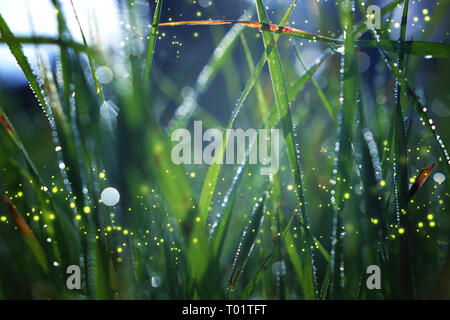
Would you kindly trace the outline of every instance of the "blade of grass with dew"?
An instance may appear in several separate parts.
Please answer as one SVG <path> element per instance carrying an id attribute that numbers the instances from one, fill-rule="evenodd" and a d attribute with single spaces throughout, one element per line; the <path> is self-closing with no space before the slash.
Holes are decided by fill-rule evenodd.
<path id="1" fill-rule="evenodd" d="M 123 100 L 126 105 L 126 125 L 133 133 L 135 127 L 143 121 L 142 114 L 147 114 L 151 124 L 142 125 L 147 129 L 141 133 L 146 141 L 148 158 L 153 160 L 148 162 L 148 169 L 152 176 L 157 182 L 170 209 L 183 231 L 183 241 L 185 245 L 188 277 L 186 286 L 188 287 L 188 298 L 206 298 L 211 291 L 217 295 L 208 298 L 221 298 L 220 291 L 212 289 L 219 287 L 218 277 L 211 265 L 211 255 L 207 233 L 203 223 L 198 223 L 196 212 L 197 205 L 193 199 L 192 191 L 182 167 L 174 164 L 171 160 L 169 143 L 165 133 L 149 110 L 142 108 L 144 98 L 142 94 L 141 82 L 133 81 L 134 89 L 137 94 Z M 133 79 L 138 79 L 138 61 L 133 60 Z M 133 186 L 136 182 L 126 183 Z M 176 184 L 178 188 L 172 188 Z M 140 105 L 141 109 L 135 107 Z M 124 93 L 127 97 L 129 93 Z M 189 296 L 192 292 L 193 296 Z"/>
<path id="2" fill-rule="evenodd" d="M 56 134 L 55 139 L 58 138 L 57 130 L 54 117 L 51 109 L 48 102 L 48 98 L 44 94 L 44 90 L 42 87 L 42 81 L 34 74 L 28 61 L 22 50 L 20 43 L 18 43 L 2 16 L 0 14 L 0 31 L 2 35 L 10 49 L 10 50 L 29 83 L 31 88 L 32 89 L 48 120 L 52 131 Z M 61 169 L 62 177 L 67 177 L 66 169 Z"/>
<path id="3" fill-rule="evenodd" d="M 226 235 L 230 224 L 231 218 L 239 187 L 239 185 L 245 170 L 245 166 L 247 162 L 246 162 L 236 170 L 236 175 L 234 176 L 232 184 L 225 196 L 223 201 L 220 207 L 224 208 L 222 212 L 219 213 L 220 215 L 216 223 L 216 227 L 213 227 L 211 231 L 211 240 L 213 251 L 213 256 L 219 258 L 219 255 L 222 253 Z"/>
<path id="4" fill-rule="evenodd" d="M 144 89 L 148 89 L 148 86 L 150 78 L 150 72 L 152 64 L 153 57 L 155 50 L 156 39 L 158 27 L 161 11 L 163 0 L 158 0 L 156 6 L 154 13 L 152 24 L 151 33 L 149 37 L 148 45 L 147 50 L 147 55 L 144 72 Z"/>
<path id="5" fill-rule="evenodd" d="M 104 94 L 100 83 L 98 77 L 96 70 L 94 61 L 93 56 L 90 52 L 89 49 L 84 33 L 72 0 L 70 0 L 71 5 L 78 25 L 82 38 L 86 53 L 89 63 L 90 67 L 96 86 L 96 92 L 101 106 L 104 102 Z"/>
<path id="6" fill-rule="evenodd" d="M 61 44 L 59 48 L 59 56 L 61 64 L 62 76 L 62 89 L 63 87 L 62 93 L 64 105 L 67 111 L 69 105 L 70 87 L 70 82 L 69 80 L 71 72 L 69 64 L 68 48 L 65 42 L 67 41 L 69 31 L 63 14 L 59 0 L 52 0 L 52 3 L 55 8 L 58 26 L 58 39 L 61 40 Z"/>
<path id="7" fill-rule="evenodd" d="M 211 202 L 213 198 L 217 182 L 222 165 L 221 163 L 226 149 L 228 138 L 227 134 L 224 134 L 223 145 L 216 151 L 213 163 L 210 166 L 207 173 L 200 197 L 199 204 L 199 215 L 206 223 Z M 271 45 L 268 50 L 268 47 L 254 69 L 237 103 L 227 126 L 227 129 L 231 129 L 243 103 L 246 99 L 257 79 L 268 56 L 267 52 L 273 48 Z M 297 0 L 294 0 L 292 4 L 287 11 L 282 20 L 282 24 L 285 24 L 289 18 L 295 5 Z"/>
<path id="8" fill-rule="evenodd" d="M 352 144 L 353 132 L 356 104 L 356 78 L 355 74 L 357 74 L 356 57 L 354 45 L 355 40 L 351 30 L 353 30 L 353 24 L 352 1 L 345 0 L 340 3 L 339 14 L 344 37 L 344 52 L 341 58 L 341 66 L 340 75 L 341 79 L 340 108 L 338 135 L 338 142 L 336 148 L 337 158 L 335 166 L 335 181 L 334 212 L 332 238 L 332 253 L 330 279 L 330 297 L 334 298 L 342 296 L 343 278 L 344 275 L 342 234 L 343 228 L 344 200 L 349 194 L 347 189 L 349 188 L 353 162 L 352 155 Z"/>
<path id="9" fill-rule="evenodd" d="M 67 216 L 63 214 L 61 208 L 55 203 L 55 199 L 50 191 L 43 188 L 45 184 L 43 179 L 29 155 L 29 154 L 11 122 L 2 107 L 0 107 L 0 121 L 5 129 L 9 136 L 22 154 L 28 166 L 29 170 L 17 165 L 25 180 L 33 187 L 38 201 L 42 205 L 41 209 L 44 211 L 54 212 L 58 218 L 55 228 L 60 232 L 55 232 L 51 235 L 56 239 L 61 251 L 66 258 L 67 258 L 66 252 L 72 258 L 66 259 L 61 263 L 69 260 L 73 261 L 79 251 L 78 245 L 78 240 L 75 234 L 76 232 L 73 228 Z M 47 221 L 48 225 L 53 226 L 54 222 L 52 218 L 51 221 Z M 52 229 L 51 227 L 46 230 Z M 68 249 L 70 245 L 70 250 Z"/>
<path id="10" fill-rule="evenodd" d="M 246 299 L 252 294 L 254 290 L 261 280 L 263 274 L 274 261 L 276 257 L 275 251 L 266 257 L 261 265 L 255 273 L 247 284 L 244 290 L 243 294 L 242 299 Z M 286 243 L 286 238 L 289 237 L 292 239 L 290 228 L 295 217 L 298 219 L 298 217 L 295 210 L 287 224 L 284 228 L 281 234 L 280 239 Z M 320 242 L 309 232 L 309 236 L 312 237 L 315 243 L 318 247 L 324 258 L 329 265 L 330 261 L 330 255 Z M 301 261 L 294 257 L 294 259 L 297 261 L 294 263 L 301 267 Z M 295 272 L 302 272 L 298 276 L 303 278 L 303 273 L 300 269 Z M 309 229 L 307 229 L 302 226 L 308 234 Z M 293 241 L 287 240 L 288 245 Z M 293 252 L 291 253 L 297 255 L 298 250 L 297 252 Z"/>
<path id="11" fill-rule="evenodd" d="M 216 251 L 216 255 L 221 252 L 221 249 L 226 233 L 225 229 L 228 224 L 231 217 L 232 209 L 239 184 L 238 179 L 239 181 L 247 165 L 247 161 L 245 164 L 239 167 L 233 180 L 233 183 L 224 199 L 228 199 L 228 201 L 224 201 L 225 207 L 217 222 L 216 222 L 218 226 L 212 230 L 213 247 L 217 248 Z M 332 51 L 328 51 L 309 68 L 305 74 L 300 77 L 289 87 L 288 92 L 289 102 L 293 101 L 309 79 L 314 75 L 318 68 L 329 55 Z M 272 106 L 267 117 L 267 124 L 263 125 L 267 128 L 274 128 L 277 124 L 279 120 L 275 106 Z M 308 229 L 306 229 L 302 226 L 305 230 L 320 247 L 319 247 L 326 260 L 329 261 L 329 255 L 321 244 L 310 233 Z M 273 200 L 274 196 L 272 195 L 271 199 Z"/>
<path id="12" fill-rule="evenodd" d="M 311 33 L 298 29 L 286 27 L 279 25 L 252 21 L 230 20 L 194 20 L 192 21 L 181 21 L 160 23 L 159 27 L 193 26 L 203 25 L 208 26 L 213 25 L 232 24 L 244 26 L 254 29 L 263 30 L 274 33 L 297 38 L 324 42 L 333 45 L 341 45 L 343 44 L 342 40 Z M 446 58 L 450 58 L 450 46 L 442 43 L 424 42 L 416 44 L 414 42 L 410 42 L 408 46 L 408 52 L 415 55 L 426 56 L 435 53 L 437 57 Z M 378 44 L 372 40 L 355 40 L 355 45 L 359 47 L 374 47 Z M 387 40 L 382 43 L 383 48 L 390 52 L 396 52 L 396 42 Z M 351 34 L 356 35 L 355 30 Z M 426 48 L 428 44 L 430 48 Z"/>
<path id="13" fill-rule="evenodd" d="M 395 211 L 397 222 L 400 226 L 405 228 L 405 235 L 400 237 L 400 270 L 399 281 L 401 294 L 405 297 L 411 298 L 415 297 L 414 273 L 413 269 L 411 251 L 411 239 L 409 218 L 405 216 L 408 205 L 408 160 L 407 149 L 406 132 L 402 106 L 403 102 L 402 87 L 398 80 L 396 81 L 395 88 L 395 117 L 394 132 L 393 171 L 394 191 Z M 407 16 L 409 4 L 409 0 L 405 0 L 403 4 L 403 11 L 401 23 L 397 64 L 402 76 L 405 74 L 406 67 L 405 62 L 405 45 Z"/>
<path id="14" fill-rule="evenodd" d="M 38 77 L 34 74 L 28 61 L 26 57 L 23 52 L 22 48 L 19 42 L 18 42 L 6 23 L 1 14 L 0 15 L 0 30 L 2 37 L 9 48 L 11 52 L 14 56 L 19 66 L 23 72 L 29 83 L 31 88 L 36 96 L 48 119 L 53 129 L 54 127 L 54 121 L 51 110 L 47 103 L 46 99 L 41 91 L 41 86 L 38 80 Z"/>
<path id="15" fill-rule="evenodd" d="M 362 258 L 362 262 L 364 266 L 375 265 L 381 266 L 383 261 L 387 260 L 386 249 L 386 239 L 388 239 L 387 226 L 383 214 L 382 203 L 381 205 L 382 198 L 379 189 L 381 181 L 381 164 L 378 155 L 377 147 L 372 132 L 366 128 L 366 122 L 362 97 L 359 97 L 358 105 L 359 123 L 357 130 L 357 139 L 361 152 L 362 158 L 358 167 L 360 172 L 362 186 L 364 191 L 363 200 L 365 204 L 365 219 L 361 219 L 360 225 Z M 359 292 L 371 298 L 376 298 L 377 294 L 370 290 L 366 290 L 366 286 L 361 286 Z"/>
<path id="16" fill-rule="evenodd" d="M 290 220 L 286 226 L 284 230 L 285 237 L 284 238 L 284 245 L 286 249 L 288 255 L 292 264 L 300 286 L 300 287 L 304 293 L 308 290 L 305 286 L 304 273 L 304 269 L 300 257 L 298 253 L 299 251 L 296 246 L 290 229 L 290 226 L 296 213 L 297 208 L 296 208 Z M 277 213 L 280 217 L 283 216 L 282 212 Z M 277 210 L 281 211 L 280 209 Z"/>
<path id="17" fill-rule="evenodd" d="M 299 151 L 294 141 L 295 132 L 293 127 L 288 95 L 282 67 L 277 47 L 271 49 L 268 58 L 269 70 L 271 77 L 272 85 L 279 117 L 282 129 L 289 161 L 292 171 L 296 188 L 296 193 L 301 215 L 301 219 L 308 229 L 309 226 L 309 218 L 306 209 L 306 204 L 303 192 L 302 175 L 299 156 Z M 315 270 L 313 254 L 309 239 L 306 237 L 307 246 L 304 257 L 305 289 L 304 295 L 308 299 L 315 299 L 317 295 L 315 280 Z M 267 15 L 263 4 L 261 0 L 255 0 L 259 19 L 261 23 L 268 23 Z M 272 33 L 262 30 L 263 39 L 266 50 L 272 46 L 275 42 Z"/>
<path id="18" fill-rule="evenodd" d="M 255 205 L 252 214 L 250 215 L 248 223 L 245 227 L 243 232 L 242 237 L 239 243 L 234 260 L 231 274 L 227 284 L 228 289 L 234 288 L 237 280 L 240 275 L 245 267 L 248 259 L 251 254 L 253 248 L 264 216 L 266 193 L 258 201 Z"/>

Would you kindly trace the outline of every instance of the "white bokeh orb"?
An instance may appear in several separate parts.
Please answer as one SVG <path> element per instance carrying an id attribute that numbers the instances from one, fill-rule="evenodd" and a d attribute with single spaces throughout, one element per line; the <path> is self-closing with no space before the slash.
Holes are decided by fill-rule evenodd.
<path id="1" fill-rule="evenodd" d="M 104 189 L 101 194 L 101 199 L 103 203 L 107 206 L 114 206 L 119 202 L 120 198 L 120 194 L 117 189 L 116 189 L 112 187 L 108 187 Z"/>

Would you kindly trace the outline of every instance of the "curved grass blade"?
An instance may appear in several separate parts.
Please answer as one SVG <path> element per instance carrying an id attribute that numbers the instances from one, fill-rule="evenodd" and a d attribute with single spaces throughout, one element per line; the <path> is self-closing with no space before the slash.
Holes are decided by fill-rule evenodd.
<path id="1" fill-rule="evenodd" d="M 262 31 L 262 30 L 274 33 L 297 38 L 324 42 L 333 45 L 342 45 L 343 41 L 339 39 L 333 38 L 311 33 L 298 29 L 274 24 L 264 23 L 253 21 L 229 20 L 194 20 L 192 21 L 181 21 L 161 23 L 157 26 L 162 27 L 193 26 L 205 25 L 208 26 L 216 25 L 231 24 L 239 25 Z M 450 58 L 450 45 L 444 43 L 440 43 L 423 41 L 408 41 L 405 48 L 407 53 L 420 56 L 432 56 L 438 58 Z M 373 40 L 357 40 L 354 44 L 358 47 L 364 47 L 375 48 L 380 45 L 385 50 L 389 52 L 398 52 L 398 44 L 396 41 L 384 40 L 379 43 Z M 364 23 L 355 30 L 362 31 Z M 356 31 L 351 33 L 355 35 Z"/>
<path id="2" fill-rule="evenodd" d="M 105 100 L 103 91 L 100 83 L 98 77 L 96 70 L 94 61 L 93 56 L 90 52 L 89 49 L 84 33 L 72 0 L 70 0 L 71 5 L 73 9 L 74 14 L 79 27 L 86 53 L 89 63 L 90 67 L 96 86 L 96 93 L 99 99 L 100 105 L 102 105 L 103 104 Z"/>
<path id="3" fill-rule="evenodd" d="M 268 60 L 269 70 L 271 77 L 272 85 L 279 117 L 285 142 L 286 149 L 296 188 L 295 188 L 301 215 L 301 221 L 309 228 L 309 218 L 306 209 L 306 204 L 303 192 L 302 175 L 300 161 L 300 152 L 294 141 L 296 135 L 293 126 L 288 95 L 282 67 L 277 47 L 276 46 L 269 51 Z M 305 277 L 305 290 L 304 294 L 307 299 L 315 299 L 317 295 L 315 280 L 315 270 L 313 256 L 309 239 L 307 238 L 307 242 L 304 267 Z M 259 19 L 262 24 L 267 24 L 268 20 L 262 0 L 255 0 Z M 263 39 L 266 50 L 272 46 L 275 42 L 273 34 L 263 29 L 262 34 Z"/>
<path id="4" fill-rule="evenodd" d="M 156 6 L 153 19 L 150 37 L 149 38 L 147 51 L 147 55 L 144 72 L 144 89 L 148 89 L 148 84 L 150 80 L 150 72 L 152 64 L 153 57 L 155 50 L 156 39 L 158 27 L 161 11 L 163 0 L 158 0 Z"/>
<path id="5" fill-rule="evenodd" d="M 356 97 L 357 83 L 356 76 L 358 73 L 356 63 L 356 57 L 354 43 L 355 41 L 353 33 L 347 33 L 344 42 L 344 53 L 341 58 L 341 90 L 340 99 L 341 107 L 339 119 L 338 138 L 338 142 L 336 146 L 337 159 L 335 163 L 336 174 L 335 179 L 336 183 L 334 201 L 334 214 L 333 219 L 332 242 L 330 281 L 330 294 L 331 298 L 341 297 L 344 276 L 343 271 L 343 248 L 341 235 L 343 230 L 343 222 L 344 202 L 345 196 L 350 185 L 350 179 L 353 165 L 352 152 L 352 148 L 353 130 L 356 106 Z M 353 30 L 353 14 L 351 9 L 352 3 L 350 0 L 344 0 L 341 5 L 340 12 L 341 28 L 344 30 Z"/>
<path id="6" fill-rule="evenodd" d="M 424 41 L 404 41 L 404 53 L 407 54 L 421 56 L 425 57 L 442 58 L 450 58 L 450 45 L 445 43 L 440 43 Z M 400 46 L 397 42 L 389 40 L 381 40 L 378 42 L 374 40 L 359 40 L 355 42 L 356 47 L 367 48 L 376 48 L 380 47 L 389 52 L 394 53 L 398 52 Z"/>
<path id="7" fill-rule="evenodd" d="M 211 239 L 213 254 L 214 257 L 219 258 L 223 248 L 225 241 L 226 236 L 231 219 L 232 214 L 239 187 L 240 182 L 242 178 L 248 158 L 246 162 L 237 169 L 235 177 L 233 179 L 232 185 L 225 196 L 221 206 L 224 210 L 218 214 L 220 214 L 218 220 L 213 225 L 211 229 Z"/>
<path id="8" fill-rule="evenodd" d="M 256 238 L 259 233 L 260 226 L 264 217 L 265 205 L 265 201 L 266 195 L 263 195 L 255 205 L 254 209 L 249 220 L 249 224 L 245 228 L 234 259 L 232 271 L 227 286 L 229 290 L 233 289 L 239 276 L 242 272 L 245 266 L 254 246 Z"/>
<path id="9" fill-rule="evenodd" d="M 38 77 L 34 74 L 28 61 L 26 57 L 23 52 L 22 47 L 13 34 L 6 23 L 1 14 L 0 15 L 0 31 L 3 39 L 10 49 L 11 53 L 13 54 L 19 66 L 23 72 L 29 83 L 31 88 L 35 94 L 37 98 L 39 103 L 45 112 L 51 126 L 53 130 L 55 127 L 54 121 L 51 109 L 48 105 L 47 100 L 44 96 L 41 90 L 41 85 L 38 80 Z"/>
<path id="10" fill-rule="evenodd" d="M 211 230 L 213 246 L 216 256 L 220 253 L 223 246 L 223 242 L 225 238 L 227 227 L 231 218 L 232 208 L 234 205 L 236 195 L 242 175 L 246 168 L 248 162 L 246 162 L 237 169 L 232 185 L 224 198 L 223 205 L 226 207 L 220 215 L 220 217 L 216 223 L 217 227 L 213 227 Z M 329 55 L 332 51 L 327 51 L 310 68 L 289 87 L 288 91 L 289 101 L 292 102 L 307 82 L 314 74 L 322 63 Z M 278 124 L 279 119 L 274 105 L 269 112 L 266 128 L 273 128 Z M 326 260 L 329 261 L 329 254 L 320 242 L 311 234 L 310 230 L 301 225 L 314 242 L 318 244 L 321 252 Z M 286 228 L 284 232 L 288 232 Z"/>

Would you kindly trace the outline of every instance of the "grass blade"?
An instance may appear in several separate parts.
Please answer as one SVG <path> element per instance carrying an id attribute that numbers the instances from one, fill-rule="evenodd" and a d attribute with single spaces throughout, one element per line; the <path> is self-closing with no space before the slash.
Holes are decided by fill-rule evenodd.
<path id="1" fill-rule="evenodd" d="M 340 296 L 343 284 L 343 249 L 341 236 L 343 228 L 344 200 L 348 192 L 353 164 L 352 153 L 352 148 L 353 130 L 356 106 L 356 92 L 357 88 L 356 81 L 357 68 L 356 61 L 356 55 L 354 45 L 354 35 L 348 31 L 353 29 L 353 14 L 351 8 L 353 2 L 349 0 L 345 0 L 340 3 L 340 13 L 341 27 L 346 35 L 344 38 L 344 53 L 341 59 L 341 92 L 340 97 L 341 107 L 339 119 L 339 127 L 338 132 L 339 136 L 336 148 L 337 157 L 336 166 L 336 174 L 335 178 L 336 184 L 334 200 L 334 206 L 332 252 L 330 279 L 330 293 L 331 299 Z"/>
<path id="2" fill-rule="evenodd" d="M 253 249 L 256 238 L 259 233 L 260 226 L 264 217 L 265 207 L 265 201 L 266 195 L 263 195 L 256 204 L 249 220 L 249 224 L 245 228 L 243 232 L 241 240 L 239 243 L 237 251 L 234 259 L 232 272 L 230 277 L 228 281 L 228 289 L 232 289 L 235 285 L 239 276 L 242 272 Z"/>
<path id="3" fill-rule="evenodd" d="M 147 50 L 147 55 L 144 72 L 144 89 L 147 89 L 150 78 L 150 72 L 152 64 L 153 57 L 155 50 L 156 39 L 158 27 L 161 11 L 163 0 L 158 0 L 156 6 L 153 19 L 151 31 L 149 38 Z"/>
<path id="4" fill-rule="evenodd" d="M 300 209 L 301 215 L 301 219 L 306 226 L 309 227 L 309 218 L 306 211 L 306 205 L 303 193 L 302 176 L 298 149 L 295 145 L 294 138 L 295 132 L 293 127 L 288 95 L 282 67 L 277 48 L 276 47 L 270 50 L 268 58 L 269 70 L 271 75 L 272 85 L 279 117 L 282 129 L 289 161 L 294 178 L 296 194 Z M 304 294 L 307 299 L 315 299 L 317 295 L 315 281 L 313 260 L 313 256 L 308 237 L 305 255 L 306 264 L 304 262 L 305 282 L 305 290 Z M 262 24 L 268 24 L 268 18 L 261 0 L 255 0 L 259 19 Z M 266 50 L 272 46 L 275 40 L 271 33 L 263 30 L 262 34 Z"/>

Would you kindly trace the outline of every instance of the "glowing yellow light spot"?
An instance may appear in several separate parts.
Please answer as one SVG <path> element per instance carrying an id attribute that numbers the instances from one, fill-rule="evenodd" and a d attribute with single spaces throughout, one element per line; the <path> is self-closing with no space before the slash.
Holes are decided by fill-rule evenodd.
<path id="1" fill-rule="evenodd" d="M 79 220 L 77 221 L 81 220 L 81 215 L 76 215 L 76 220 Z"/>
<path id="2" fill-rule="evenodd" d="M 75 203 L 74 202 L 70 202 L 70 206 L 69 204 L 70 208 L 75 208 Z"/>
<path id="3" fill-rule="evenodd" d="M 23 194 L 20 190 L 17 195 L 18 197 L 22 197 L 23 195 Z"/>
<path id="4" fill-rule="evenodd" d="M 198 243 L 198 239 L 197 238 L 193 238 L 193 242 L 194 244 Z"/>
<path id="5" fill-rule="evenodd" d="M 386 184 L 386 181 L 385 180 L 381 180 L 380 183 L 380 184 L 383 188 Z"/>
<path id="6" fill-rule="evenodd" d="M 190 175 L 191 178 L 195 178 L 196 175 L 195 172 L 191 172 Z"/>
<path id="7" fill-rule="evenodd" d="M 123 232 L 124 235 L 128 235 L 129 233 L 130 232 L 126 229 L 124 229 Z"/>
<path id="8" fill-rule="evenodd" d="M 375 224 L 378 224 L 378 219 L 374 218 L 373 220 L 372 218 L 372 222 Z"/>
<path id="9" fill-rule="evenodd" d="M 428 20 L 429 22 L 431 18 L 429 17 L 431 16 L 425 16 L 424 20 L 428 22 Z"/>
<path id="10" fill-rule="evenodd" d="M 120 247 L 118 247 L 117 250 L 118 253 L 120 253 L 124 250 Z"/>
<path id="11" fill-rule="evenodd" d="M 194 32 L 194 36 L 196 39 L 199 35 L 198 32 Z"/>
<path id="12" fill-rule="evenodd" d="M 430 227 L 435 227 L 436 223 L 433 221 L 432 220 L 429 224 Z"/>
<path id="13" fill-rule="evenodd" d="M 293 186 L 292 185 L 288 185 L 287 188 L 289 190 L 293 190 Z"/>
<path id="14" fill-rule="evenodd" d="M 428 220 L 432 220 L 433 219 L 433 215 L 432 214 L 428 214 L 427 217 Z"/>
<path id="15" fill-rule="evenodd" d="M 85 214 L 89 214 L 91 210 L 90 207 L 86 206 L 83 208 L 83 210 Z"/>
<path id="16" fill-rule="evenodd" d="M 418 225 L 419 228 L 422 228 L 423 226 L 423 222 L 419 222 Z"/>
<path id="17" fill-rule="evenodd" d="M 33 218 L 34 221 L 38 221 L 39 220 L 39 216 L 37 215 L 36 214 Z"/>
<path id="18" fill-rule="evenodd" d="M 50 220 L 54 220 L 55 219 L 55 215 L 54 214 L 50 214 L 49 216 Z"/>
<path id="19" fill-rule="evenodd" d="M 349 199 L 350 198 L 350 194 L 349 193 L 345 193 L 344 196 L 345 199 Z"/>
<path id="20" fill-rule="evenodd" d="M 425 16 L 426 15 L 429 13 L 428 9 L 423 9 L 422 12 Z"/>
<path id="21" fill-rule="evenodd" d="M 57 193 L 58 191 L 58 189 L 55 185 L 52 189 L 53 194 L 54 193 Z"/>
<path id="22" fill-rule="evenodd" d="M 99 174 L 99 178 L 104 179 L 106 175 L 105 174 L 104 172 L 100 172 Z"/>
<path id="23" fill-rule="evenodd" d="M 198 10 L 196 14 L 197 16 L 198 17 L 199 17 L 203 14 L 199 11 Z"/>
<path id="24" fill-rule="evenodd" d="M 410 183 L 414 183 L 415 182 L 415 178 L 413 177 L 412 177 L 409 179 Z"/>
<path id="25" fill-rule="evenodd" d="M 0 219 L 3 223 L 4 222 L 7 220 L 6 216 L 2 216 Z"/>
<path id="26" fill-rule="evenodd" d="M 196 222 L 200 222 L 201 220 L 201 218 L 200 217 L 196 217 Z"/>
<path id="27" fill-rule="evenodd" d="M 404 228 L 399 228 L 398 231 L 399 234 L 404 234 L 405 231 Z"/>

